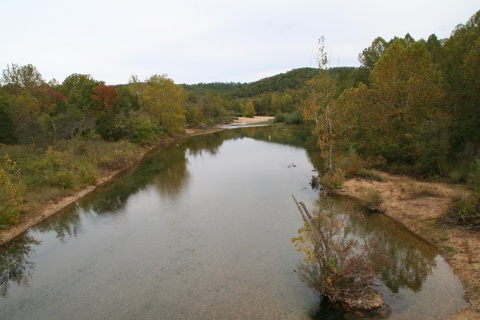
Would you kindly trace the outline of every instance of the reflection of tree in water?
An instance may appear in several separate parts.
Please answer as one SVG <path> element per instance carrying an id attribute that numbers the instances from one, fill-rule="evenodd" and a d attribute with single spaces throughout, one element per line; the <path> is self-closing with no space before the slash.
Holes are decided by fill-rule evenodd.
<path id="1" fill-rule="evenodd" d="M 322 299 L 319 306 L 308 314 L 309 319 L 318 320 L 325 320 L 348 319 L 374 319 L 376 320 L 387 319 L 391 316 L 392 310 L 388 306 L 384 306 L 380 308 L 368 311 L 364 310 L 348 310 L 345 308 L 339 308 L 338 305 L 330 303 L 327 299 Z"/>
<path id="2" fill-rule="evenodd" d="M 33 263 L 28 260 L 30 253 L 33 252 L 32 245 L 39 245 L 40 242 L 27 235 L 23 235 L 0 247 L 0 295 L 6 298 L 11 282 L 15 283 L 18 285 L 28 285 L 28 280 L 31 276 L 31 271 L 33 271 Z"/>
<path id="3" fill-rule="evenodd" d="M 392 292 L 398 293 L 400 288 L 408 288 L 415 292 L 421 291 L 423 283 L 436 265 L 435 258 L 437 254 L 436 249 L 425 241 L 410 232 L 398 223 L 387 217 L 381 214 L 370 214 L 366 213 L 363 219 L 359 219 L 353 216 L 350 220 L 352 229 L 354 234 L 361 238 L 367 237 L 374 232 L 379 236 L 381 242 L 380 244 L 388 253 L 393 260 L 393 265 L 379 275 L 382 281 Z M 347 199 L 338 199 L 340 201 Z"/>
<path id="4" fill-rule="evenodd" d="M 188 154 L 194 156 L 202 156 L 203 152 L 207 152 L 209 154 L 213 156 L 217 154 L 220 147 L 227 138 L 228 140 L 228 131 L 224 130 L 219 132 L 215 132 L 210 134 L 201 135 L 190 138 L 192 139 L 187 140 L 185 144 L 188 150 Z"/>
<path id="5" fill-rule="evenodd" d="M 250 137 L 256 140 L 268 141 L 268 142 L 291 146 L 301 147 L 305 149 L 308 158 L 313 167 L 318 169 L 324 167 L 324 160 L 319 156 L 320 152 L 316 144 L 316 140 L 311 138 L 313 137 L 310 132 L 303 127 L 299 126 L 291 126 L 287 128 L 281 127 L 270 126 L 268 127 L 254 128 L 256 127 L 249 128 L 245 128 L 246 132 L 245 131 L 246 136 Z"/>
<path id="6" fill-rule="evenodd" d="M 181 145 L 178 147 L 170 147 L 154 149 L 145 156 L 136 168 L 126 171 L 113 181 L 101 187 L 79 203 L 81 208 L 86 211 L 92 211 L 98 215 L 113 214 L 117 214 L 123 210 L 130 196 L 145 188 L 149 184 L 153 183 L 160 173 L 167 170 L 172 167 L 182 163 L 186 170 L 185 146 Z M 188 174 L 177 174 L 175 183 L 179 188 L 183 184 L 188 176 Z"/>
<path id="7" fill-rule="evenodd" d="M 57 236 L 56 237 L 62 242 L 64 242 L 66 236 L 70 237 L 74 236 L 76 237 L 81 228 L 80 217 L 78 210 L 78 207 L 68 207 L 60 214 L 56 214 L 52 216 L 38 224 L 32 227 L 32 229 L 40 232 L 45 233 L 52 231 L 56 232 Z"/>
<path id="8" fill-rule="evenodd" d="M 164 156 L 169 159 L 173 160 L 171 165 L 166 168 L 158 173 L 155 178 L 155 186 L 161 195 L 167 195 L 165 196 L 175 197 L 181 194 L 181 190 L 185 187 L 187 180 L 188 182 L 189 174 L 187 164 L 188 160 L 185 156 L 185 150 L 183 147 L 182 150 L 175 149 L 165 150 Z"/>

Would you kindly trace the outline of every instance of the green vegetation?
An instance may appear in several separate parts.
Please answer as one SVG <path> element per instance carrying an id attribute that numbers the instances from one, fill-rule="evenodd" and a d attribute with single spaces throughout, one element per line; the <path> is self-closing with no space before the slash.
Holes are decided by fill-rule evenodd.
<path id="1" fill-rule="evenodd" d="M 412 174 L 421 177 L 431 177 L 449 179 L 454 182 L 466 182 L 474 192 L 480 191 L 480 139 L 479 128 L 480 82 L 478 72 L 480 64 L 480 10 L 466 24 L 457 26 L 449 38 L 440 40 L 433 34 L 427 39 L 414 40 L 408 33 L 404 38 L 395 37 L 388 42 L 378 36 L 359 56 L 362 67 L 337 69 L 328 67 L 328 61 L 323 38 L 320 39 L 318 55 L 319 73 L 307 82 L 300 96 L 298 107 L 302 112 L 305 125 L 316 139 L 322 156 L 327 161 L 327 170 L 337 172 L 320 175 L 326 188 L 338 188 L 342 180 L 338 175 L 338 169 L 342 170 L 347 178 L 356 175 L 367 176 L 374 179 L 382 178 L 371 169 L 375 167 L 396 173 Z M 351 150 L 356 150 L 353 158 Z"/>
<path id="2" fill-rule="evenodd" d="M 74 162 L 80 146 L 85 145 L 94 149 L 96 143 L 107 151 L 110 145 L 131 145 L 134 151 L 140 146 L 155 144 L 172 135 L 183 133 L 186 126 L 202 128 L 228 122 L 237 116 L 275 115 L 275 121 L 290 124 L 303 124 L 316 140 L 317 146 L 331 173 L 324 175 L 323 182 L 333 188 L 340 187 L 343 179 L 356 175 L 380 179 L 372 168 L 429 177 L 443 177 L 452 181 L 468 183 L 475 193 L 480 189 L 480 119 L 478 107 L 480 103 L 480 10 L 466 24 L 457 26 L 448 39 L 439 39 L 433 34 L 427 39 L 414 40 L 410 35 L 388 41 L 378 37 L 358 55 L 361 67 L 329 68 L 323 37 L 319 43 L 318 68 L 301 68 L 251 83 L 219 83 L 188 85 L 177 85 L 165 75 L 154 75 L 142 81 L 133 75 L 128 84 L 114 86 L 94 79 L 89 74 L 72 74 L 62 82 L 44 80 L 35 66 L 10 64 L 1 72 L 0 84 L 0 155 L 7 155 L 20 169 L 18 179 L 2 166 L 2 186 L 11 197 L 8 207 L 15 212 L 28 205 L 20 204 L 16 195 L 31 190 L 32 184 L 23 176 L 29 176 L 35 166 L 46 171 L 44 178 L 36 178 L 40 191 L 57 188 L 54 194 L 74 189 L 84 183 L 92 183 L 94 174 L 106 167 L 117 168 L 130 161 L 116 161 L 123 157 L 130 159 L 129 155 L 117 156 L 116 149 L 101 153 L 105 159 L 89 158 L 81 160 L 90 164 Z M 14 145 L 27 151 L 17 152 L 9 147 Z M 30 164 L 21 154 L 31 154 Z"/>
<path id="3" fill-rule="evenodd" d="M 446 223 L 464 226 L 478 229 L 480 226 L 480 192 L 469 194 L 464 196 L 459 199 L 455 200 L 448 210 L 447 213 L 440 218 L 440 222 Z"/>
<path id="4" fill-rule="evenodd" d="M 20 212 L 35 209 L 49 201 L 70 194 L 87 186 L 97 184 L 97 176 L 123 168 L 137 161 L 143 149 L 127 141 L 111 142 L 89 139 L 85 139 L 72 145 L 71 141 L 65 140 L 60 141 L 54 146 L 43 148 L 32 145 L 24 146 L 1 146 L 0 155 L 4 160 L 0 167 L 0 224 L 1 228 L 17 222 L 20 216 Z"/>

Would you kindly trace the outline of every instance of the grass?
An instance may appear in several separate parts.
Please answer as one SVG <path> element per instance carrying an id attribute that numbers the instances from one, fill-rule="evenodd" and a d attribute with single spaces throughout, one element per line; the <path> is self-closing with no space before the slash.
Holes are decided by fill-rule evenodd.
<path id="1" fill-rule="evenodd" d="M 48 202 L 71 194 L 87 186 L 96 184 L 97 178 L 103 174 L 121 169 L 126 167 L 139 159 L 143 149 L 127 141 L 109 142 L 93 139 L 87 139 L 78 141 L 60 141 L 53 147 L 42 148 L 31 145 L 13 146 L 0 145 L 0 158 L 7 156 L 11 160 L 11 164 L 0 163 L 0 169 L 7 173 L 4 184 L 0 184 L 0 192 L 6 195 L 8 190 L 20 190 L 21 204 L 16 206 L 17 210 L 25 211 L 32 210 Z M 12 210 L 1 209 L 12 202 L 13 196 L 0 198 L 0 222 L 5 215 Z M 2 223 L 3 227 L 13 223 L 18 219 L 6 218 L 2 221 L 11 221 L 7 223 Z M 12 164 L 16 168 L 14 173 L 11 168 Z"/>
<path id="2" fill-rule="evenodd" d="M 384 204 L 385 200 L 383 198 L 381 194 L 377 189 L 373 188 L 370 188 L 362 190 L 362 200 L 363 198 L 366 203 L 368 210 L 372 212 L 385 212 L 386 210 L 384 206 Z"/>
<path id="3" fill-rule="evenodd" d="M 381 172 L 371 169 L 360 168 L 356 173 L 356 175 L 361 177 L 381 182 L 385 181 L 384 175 Z"/>
<path id="4" fill-rule="evenodd" d="M 434 187 L 430 186 L 428 186 L 420 185 L 413 181 L 409 181 L 406 187 L 404 184 L 400 185 L 400 189 L 402 193 L 406 193 L 407 199 L 414 199 L 432 197 L 440 198 L 444 198 L 446 196 Z"/>

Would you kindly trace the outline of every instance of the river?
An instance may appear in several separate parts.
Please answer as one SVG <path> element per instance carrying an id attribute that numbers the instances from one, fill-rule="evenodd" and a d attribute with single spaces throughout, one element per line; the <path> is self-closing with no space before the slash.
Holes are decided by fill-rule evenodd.
<path id="1" fill-rule="evenodd" d="M 197 136 L 166 148 L 153 150 L 135 167 L 0 248 L 0 319 L 320 319 L 355 318 L 355 314 L 347 314 L 320 300 L 319 296 L 301 282 L 295 270 L 301 257 L 290 242 L 303 222 L 290 195 L 310 205 L 319 195 L 308 186 L 310 179 L 320 164 L 318 157 L 308 155 L 302 135 L 284 128 L 264 127 L 250 127 L 225 130 L 207 135 Z M 381 232 L 394 260 L 394 266 L 377 281 L 387 305 L 368 317 L 396 319 L 446 319 L 454 312 L 465 305 L 462 286 L 447 264 L 434 248 L 383 215 L 369 215 L 356 229 L 357 235 L 368 234 L 373 230 Z"/>

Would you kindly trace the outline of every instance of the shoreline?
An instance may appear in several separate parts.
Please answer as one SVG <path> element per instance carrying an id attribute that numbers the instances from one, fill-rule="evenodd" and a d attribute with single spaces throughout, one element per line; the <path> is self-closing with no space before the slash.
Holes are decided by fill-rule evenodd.
<path id="1" fill-rule="evenodd" d="M 453 226 L 442 226 L 437 223 L 437 218 L 446 211 L 452 200 L 456 195 L 467 192 L 465 188 L 459 185 L 452 185 L 441 183 L 420 181 L 404 176 L 397 176 L 381 172 L 384 181 L 377 181 L 361 178 L 353 178 L 346 181 L 341 189 L 335 192 L 336 194 L 348 196 L 364 201 L 368 190 L 377 190 L 384 200 L 383 206 L 387 211 L 377 214 L 383 214 L 400 223 L 412 233 L 437 247 L 440 253 L 445 259 L 462 284 L 468 306 L 455 313 L 450 319 L 457 320 L 480 319 L 480 279 L 478 275 L 480 271 L 480 233 Z"/>
<path id="2" fill-rule="evenodd" d="M 29 210 L 25 215 L 21 217 L 19 222 L 0 231 L 0 245 L 5 244 L 25 232 L 32 227 L 51 216 L 57 213 L 69 205 L 74 203 L 92 192 L 102 185 L 110 181 L 118 174 L 128 169 L 140 161 L 144 156 L 147 153 L 155 147 L 151 147 L 143 150 L 140 154 L 138 160 L 127 166 L 121 169 L 107 172 L 107 173 L 99 176 L 95 185 L 91 185 L 77 191 L 70 195 L 51 200 L 44 205 Z M 35 213 L 35 211 L 40 211 L 40 213 Z"/>
<path id="3" fill-rule="evenodd" d="M 49 217 L 57 213 L 64 208 L 74 203 L 95 190 L 100 186 L 110 181 L 118 174 L 126 170 L 136 164 L 150 151 L 155 148 L 172 143 L 179 139 L 184 139 L 196 135 L 208 133 L 224 129 L 218 128 L 210 128 L 208 129 L 187 129 L 185 135 L 165 141 L 148 148 L 143 148 L 139 155 L 138 159 L 131 164 L 121 169 L 105 173 L 99 176 L 95 184 L 74 192 L 73 194 L 52 200 L 42 206 L 32 209 L 21 217 L 19 222 L 0 231 L 0 245 L 5 244 L 37 224 Z M 252 118 L 239 117 L 234 123 L 261 122 L 275 118 L 270 116 L 259 116 Z M 35 211 L 41 211 L 35 214 Z"/>
<path id="4" fill-rule="evenodd" d="M 452 316 L 452 320 L 480 319 L 480 279 L 477 274 L 480 270 L 480 233 L 470 232 L 458 227 L 443 228 L 436 224 L 436 218 L 445 210 L 456 193 L 466 191 L 460 186 L 439 183 L 418 181 L 412 178 L 381 173 L 385 177 L 384 181 L 379 181 L 357 178 L 347 180 L 337 194 L 350 196 L 361 200 L 365 199 L 365 190 L 373 188 L 379 191 L 384 199 L 387 210 L 384 214 L 402 224 L 413 233 L 436 246 L 464 286 L 465 297 L 469 305 Z M 116 175 L 138 163 L 150 150 L 180 139 L 184 139 L 196 135 L 209 133 L 221 129 L 217 128 L 210 128 L 201 130 L 193 129 L 186 130 L 186 134 L 176 139 L 144 149 L 134 163 L 121 169 L 100 176 L 96 184 L 85 188 L 71 195 L 54 200 L 39 208 L 40 214 L 31 212 L 22 217 L 19 223 L 0 232 L 0 245 L 7 243 L 36 224 L 53 215 L 92 192 L 100 186 L 112 180 Z M 237 122 L 258 122 L 267 121 L 274 117 L 267 117 L 245 118 L 241 117 Z M 430 196 L 414 197 L 415 193 L 422 189 L 435 190 Z"/>

